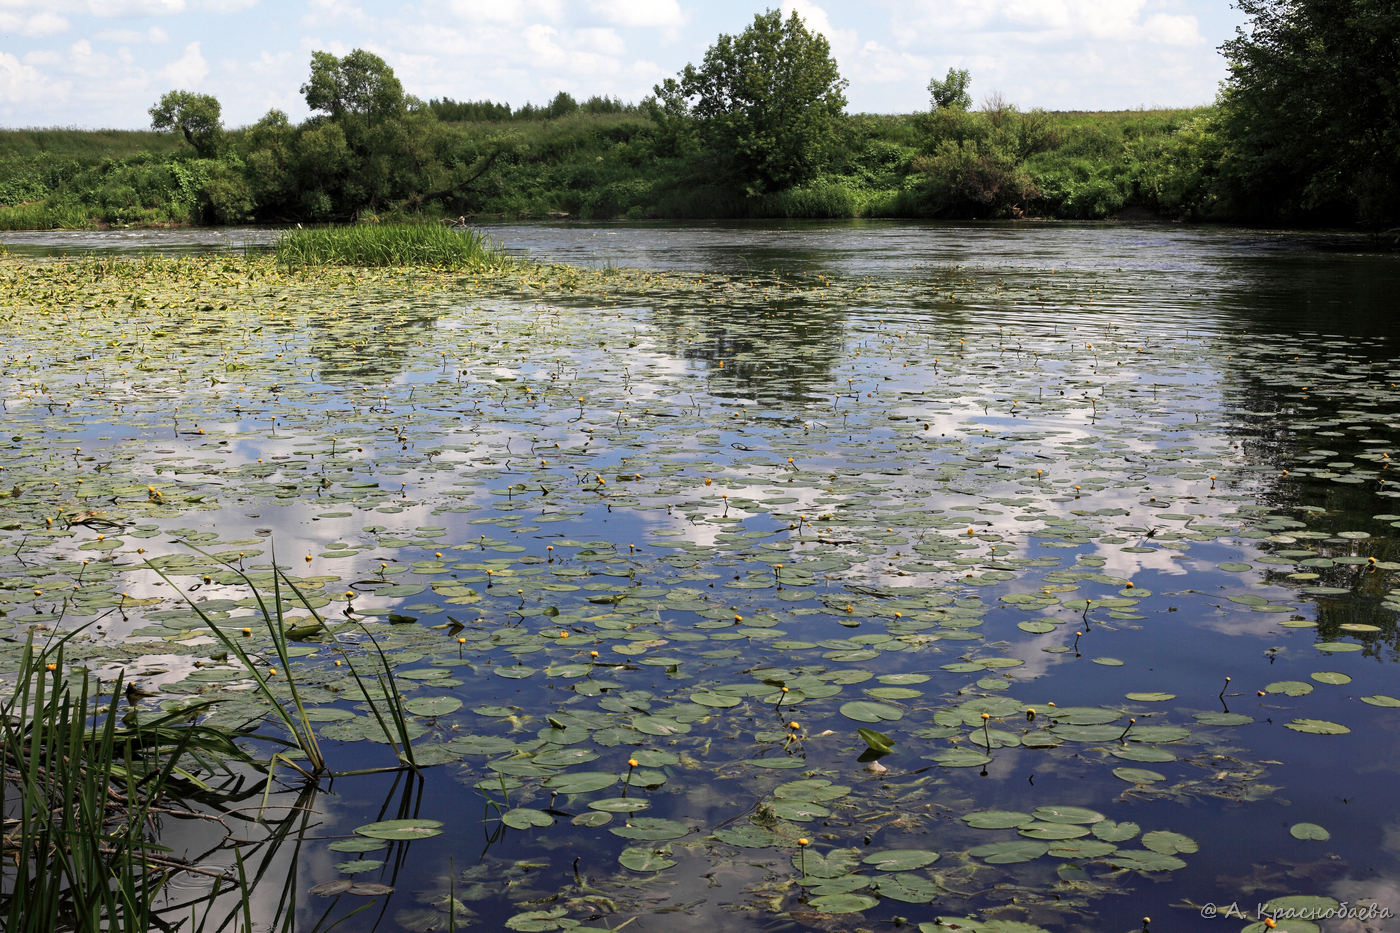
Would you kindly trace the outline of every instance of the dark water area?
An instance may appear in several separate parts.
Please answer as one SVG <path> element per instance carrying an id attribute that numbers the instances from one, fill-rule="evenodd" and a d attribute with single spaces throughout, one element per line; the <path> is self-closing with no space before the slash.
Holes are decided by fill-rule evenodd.
<path id="1" fill-rule="evenodd" d="M 1400 545 L 1391 459 L 1400 456 L 1400 381 L 1396 352 L 1400 259 L 1350 237 L 1172 226 L 852 223 L 771 225 L 500 224 L 485 229 L 514 253 L 599 269 L 636 267 L 689 274 L 631 297 L 494 298 L 384 286 L 227 298 L 226 317 L 157 318 L 118 372 L 98 364 L 118 325 L 92 318 L 76 342 L 10 323 L 4 336 L 14 359 L 36 359 L 44 384 L 14 365 L 5 376 L 5 478 L 25 488 L 70 483 L 74 447 L 105 465 L 86 480 L 119 504 L 161 489 L 170 505 L 130 505 L 122 534 L 5 532 L 7 621 L 52 623 L 54 611 L 28 593 L 71 580 L 90 556 L 109 593 L 67 608 L 68 620 L 107 613 L 91 663 L 122 664 L 178 699 L 234 674 L 187 664 L 210 649 L 133 553 L 138 544 L 193 586 L 207 567 L 185 544 L 266 566 L 272 542 L 328 619 L 364 618 L 395 660 L 426 768 L 422 777 L 347 778 L 302 805 L 316 816 L 296 849 L 283 845 L 273 875 L 290 879 L 299 929 L 422 930 L 458 929 L 841 930 L 893 928 L 1084 931 L 1203 930 L 1363 931 L 1392 929 L 1400 904 L 1400 811 L 1393 790 L 1400 739 Z M 313 638 L 300 659 L 330 746 L 360 764 L 393 761 L 334 654 Z M 218 573 L 197 594 L 228 627 L 248 624 L 246 587 Z M 355 829 L 393 818 L 438 820 L 443 834 L 376 844 Z M 180 232 L 143 234 L 151 243 L 86 249 L 204 250 Z M 309 894 L 336 879 L 387 885 L 393 892 Z M 266 887 L 254 901 L 267 921 L 291 908 Z M 142 602 L 115 620 L 106 601 L 117 589 Z M 68 247 L 0 238 L 11 254 Z M 875 758 L 858 728 L 882 733 L 892 747 Z"/>

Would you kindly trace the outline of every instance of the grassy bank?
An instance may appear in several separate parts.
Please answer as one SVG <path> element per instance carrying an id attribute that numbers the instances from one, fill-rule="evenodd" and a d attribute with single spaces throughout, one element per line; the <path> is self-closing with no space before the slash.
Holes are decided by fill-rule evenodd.
<path id="1" fill-rule="evenodd" d="M 0 131 L 0 229 L 78 228 L 91 226 L 345 221 L 368 216 L 411 219 L 454 217 L 702 218 L 998 217 L 1106 218 L 1126 209 L 1189 219 L 1224 217 L 1230 207 L 1213 180 L 1216 150 L 1213 109 L 1054 114 L 1000 106 L 977 111 L 847 116 L 839 155 L 821 176 L 799 187 L 750 196 L 715 183 L 707 156 L 686 133 L 634 109 L 609 112 L 576 111 L 554 118 L 449 122 L 428 111 L 409 114 L 402 129 L 414 142 L 415 159 L 387 162 L 320 125 L 295 127 L 272 119 L 230 133 L 218 158 L 198 158 L 169 134 L 109 131 Z"/>

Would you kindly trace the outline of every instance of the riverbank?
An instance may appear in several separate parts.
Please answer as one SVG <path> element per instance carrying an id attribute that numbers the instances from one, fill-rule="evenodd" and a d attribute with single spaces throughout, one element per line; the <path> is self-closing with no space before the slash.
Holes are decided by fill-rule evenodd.
<path id="1" fill-rule="evenodd" d="M 1208 191 L 1213 109 L 1051 114 L 1002 106 L 998 109 L 898 115 L 856 115 L 844 118 L 841 153 L 821 176 L 797 188 L 751 195 L 717 186 L 687 139 L 635 109 L 611 113 L 575 112 L 557 119 L 462 122 L 441 121 L 429 111 L 408 115 L 406 127 L 432 141 L 426 162 L 401 166 L 369 207 L 348 199 L 334 173 L 301 161 L 329 158 L 312 145 L 306 129 L 265 123 L 231 132 L 217 158 L 197 158 L 168 134 L 110 131 L 0 130 L 0 229 L 78 229 L 102 226 L 316 222 L 366 217 L 431 219 L 459 217 L 630 219 L 904 217 L 1102 219 L 1127 211 L 1171 218 L 1220 219 L 1230 216 L 1219 196 Z M 359 157 L 346 151 L 330 161 L 350 165 Z"/>

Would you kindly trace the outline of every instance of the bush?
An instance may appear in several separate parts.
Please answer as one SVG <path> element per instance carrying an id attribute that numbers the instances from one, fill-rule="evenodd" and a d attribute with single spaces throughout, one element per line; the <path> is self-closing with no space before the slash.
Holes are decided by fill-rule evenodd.
<path id="1" fill-rule="evenodd" d="M 1041 194 L 1026 169 L 1009 155 L 999 150 L 968 141 L 959 143 L 946 139 L 932 155 L 918 158 L 913 162 L 913 170 L 920 179 L 915 201 L 917 213 L 928 216 L 973 219 L 1022 216 L 1029 202 Z"/>
<path id="2" fill-rule="evenodd" d="M 235 224 L 244 223 L 251 219 L 255 205 L 251 186 L 241 171 L 241 166 L 215 162 L 210 169 L 199 192 L 202 220 L 216 224 Z"/>

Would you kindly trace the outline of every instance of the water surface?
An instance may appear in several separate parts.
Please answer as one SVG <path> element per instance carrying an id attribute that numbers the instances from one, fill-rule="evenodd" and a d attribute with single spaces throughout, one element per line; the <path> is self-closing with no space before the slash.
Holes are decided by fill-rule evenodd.
<path id="1" fill-rule="evenodd" d="M 5 617 L 16 626 L 96 623 L 107 639 L 82 650 L 180 698 L 238 680 L 203 630 L 144 563 L 151 558 L 231 631 L 254 618 L 246 586 L 193 547 L 253 570 L 276 554 L 352 647 L 366 644 L 358 617 L 390 648 L 409 699 L 425 701 L 415 744 L 435 765 L 413 789 L 338 781 L 297 864 L 298 911 L 307 929 L 364 901 L 307 897 L 311 886 L 343 876 L 386 883 L 362 928 L 444 929 L 449 891 L 468 922 L 513 928 L 828 929 L 979 915 L 1059 930 L 1206 929 L 1244 929 L 1271 897 L 1314 897 L 1400 910 L 1392 787 L 1397 735 L 1395 503 L 1394 257 L 1299 235 L 1157 226 L 852 224 L 792 225 L 500 225 L 489 230 L 513 250 L 598 268 L 636 266 L 688 273 L 571 295 L 486 296 L 471 281 L 400 277 L 248 284 L 234 255 L 199 281 L 72 282 L 65 327 L 43 320 L 43 294 L 6 319 L 4 475 L 19 489 L 5 533 Z M 312 638 L 300 674 L 326 709 L 325 738 L 357 761 L 392 762 L 331 645 Z M 386 813 L 442 820 L 444 836 L 344 855 L 327 846 Z M 884 733 L 894 749 L 871 764 L 859 727 Z M 1384 919 L 1323 920 L 1325 930 L 1384 929 Z M 1202 916 L 1204 904 L 1238 904 L 1250 919 Z M 1331 901 L 1289 902 L 1319 914 Z"/>

